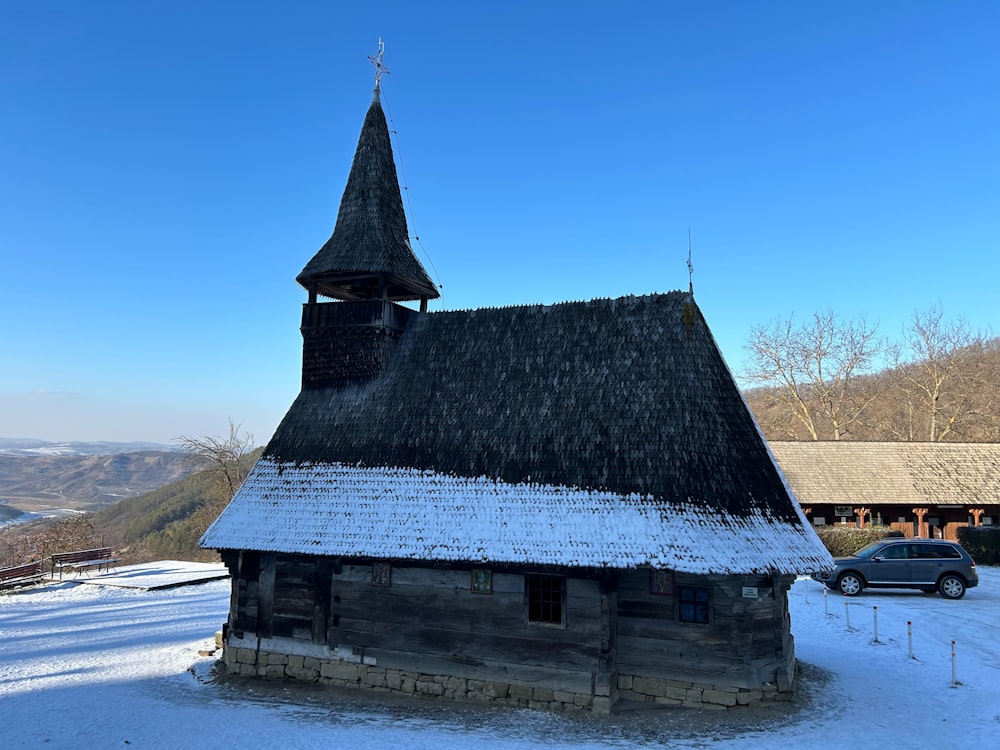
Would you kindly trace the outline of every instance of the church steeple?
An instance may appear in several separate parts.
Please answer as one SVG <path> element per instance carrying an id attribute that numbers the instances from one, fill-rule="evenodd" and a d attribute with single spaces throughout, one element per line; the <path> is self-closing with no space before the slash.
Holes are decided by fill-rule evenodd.
<path id="1" fill-rule="evenodd" d="M 380 40 L 379 54 L 371 59 L 376 69 L 376 82 L 373 99 L 366 115 L 332 236 L 304 267 L 297 280 L 309 293 L 310 302 L 315 302 L 317 295 L 339 300 L 420 300 L 423 308 L 427 300 L 438 298 L 440 293 L 411 249 L 386 119 L 380 103 L 380 86 L 382 75 L 389 73 L 382 63 L 382 45 Z"/>
<path id="2" fill-rule="evenodd" d="M 409 321 L 427 310 L 427 301 L 441 296 L 411 248 L 386 119 L 380 103 L 380 79 L 389 72 L 382 63 L 382 45 L 380 39 L 378 56 L 369 58 L 375 67 L 376 83 L 372 102 L 367 112 L 332 236 L 306 265 L 296 280 L 310 293 L 302 314 L 303 355 L 302 390 L 361 385 L 378 376 L 389 363 Z M 420 300 L 420 312 L 397 302 Z M 335 301 L 318 301 L 321 296 Z"/>

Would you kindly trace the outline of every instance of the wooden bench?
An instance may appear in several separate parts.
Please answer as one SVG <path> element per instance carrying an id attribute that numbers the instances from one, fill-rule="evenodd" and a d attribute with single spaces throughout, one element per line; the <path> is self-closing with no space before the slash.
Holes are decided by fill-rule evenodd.
<path id="1" fill-rule="evenodd" d="M 12 588 L 16 587 L 36 584 L 43 580 L 42 566 L 42 561 L 37 561 L 0 569 L 0 588 Z"/>
<path id="2" fill-rule="evenodd" d="M 99 572 L 103 566 L 106 571 L 110 569 L 110 565 L 119 561 L 112 556 L 112 550 L 108 547 L 97 548 L 70 552 L 56 553 L 51 555 L 53 577 L 58 572 L 59 578 L 62 578 L 63 570 L 67 568 L 76 569 L 82 569 L 96 567 Z"/>

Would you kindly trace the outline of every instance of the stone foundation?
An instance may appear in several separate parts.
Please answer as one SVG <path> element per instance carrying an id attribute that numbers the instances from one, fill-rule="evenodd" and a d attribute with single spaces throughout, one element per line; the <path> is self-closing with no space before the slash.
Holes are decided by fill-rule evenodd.
<path id="1" fill-rule="evenodd" d="M 493 680 L 468 679 L 455 676 L 426 674 L 404 670 L 382 668 L 357 657 L 334 658 L 263 651 L 225 644 L 223 658 L 225 666 L 232 674 L 273 680 L 293 679 L 332 685 L 336 687 L 366 689 L 375 692 L 391 692 L 470 703 L 493 704 L 544 710 L 567 711 L 589 710 L 596 713 L 611 713 L 617 700 L 660 706 L 678 706 L 717 709 L 733 708 L 762 702 L 791 700 L 794 693 L 792 684 L 767 683 L 757 690 L 646 677 L 620 675 L 613 686 L 596 687 L 603 695 L 580 694 Z"/>
<path id="2" fill-rule="evenodd" d="M 794 685 L 784 680 L 764 684 L 758 689 L 751 689 L 648 677 L 620 675 L 618 679 L 618 692 L 621 699 L 655 705 L 723 709 L 749 705 L 762 702 L 791 701 L 794 696 Z"/>
<path id="3" fill-rule="evenodd" d="M 490 680 L 478 680 L 452 676 L 423 674 L 409 671 L 383 668 L 361 662 L 268 652 L 229 646 L 224 649 L 224 662 L 228 670 L 234 674 L 272 679 L 292 678 L 347 688 L 362 688 L 378 692 L 394 692 L 424 697 L 439 698 L 471 703 L 489 703 L 535 709 L 563 711 L 589 710 L 600 713 L 609 713 L 611 709 L 611 696 L 591 696 Z"/>

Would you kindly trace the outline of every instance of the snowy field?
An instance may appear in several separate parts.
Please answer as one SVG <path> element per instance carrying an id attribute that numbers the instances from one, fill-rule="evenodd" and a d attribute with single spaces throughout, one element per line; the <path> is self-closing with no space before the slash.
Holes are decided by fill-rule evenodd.
<path id="1" fill-rule="evenodd" d="M 798 580 L 791 592 L 792 623 L 803 674 L 797 703 L 730 712 L 676 709 L 664 712 L 634 712 L 609 718 L 397 700 L 377 702 L 316 687 L 218 679 L 211 659 L 196 653 L 210 642 L 227 614 L 228 580 L 154 592 L 70 583 L 54 584 L 0 596 L 0 748 L 309 748 L 322 747 L 434 749 L 474 747 L 478 750 L 651 747 L 762 750 L 880 747 L 934 750 L 995 747 L 1000 730 L 1000 569 L 980 568 L 981 584 L 959 602 L 907 591 L 876 592 L 848 601 L 807 579 Z M 912 621 L 912 653 L 907 631 L 907 621 Z"/>

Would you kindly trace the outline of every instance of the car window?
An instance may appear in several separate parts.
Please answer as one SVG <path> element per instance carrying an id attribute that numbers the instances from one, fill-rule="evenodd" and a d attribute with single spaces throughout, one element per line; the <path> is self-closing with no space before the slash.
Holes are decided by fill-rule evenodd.
<path id="1" fill-rule="evenodd" d="M 884 559 L 891 559 L 895 560 L 907 558 L 907 549 L 909 545 L 903 544 L 895 544 L 885 547 L 881 553 Z"/>
<path id="2" fill-rule="evenodd" d="M 855 557 L 862 558 L 869 558 L 884 547 L 882 542 L 876 542 L 871 544 L 870 544 L 855 553 Z"/>
<path id="3" fill-rule="evenodd" d="M 951 545 L 915 544 L 915 557 L 922 559 L 945 558 L 952 559 L 961 557 L 961 553 L 956 548 Z"/>

